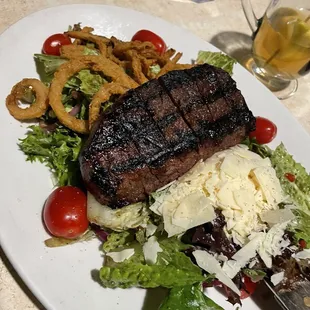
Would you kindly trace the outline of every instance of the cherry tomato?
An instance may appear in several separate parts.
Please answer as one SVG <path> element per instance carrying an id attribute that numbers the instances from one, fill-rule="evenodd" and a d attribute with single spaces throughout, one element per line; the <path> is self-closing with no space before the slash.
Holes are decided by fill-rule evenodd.
<path id="1" fill-rule="evenodd" d="M 305 240 L 304 239 L 300 239 L 299 242 L 299 244 L 300 248 L 305 249 L 307 246 L 307 244 Z"/>
<path id="2" fill-rule="evenodd" d="M 256 130 L 250 133 L 250 138 L 256 138 L 257 142 L 260 144 L 265 144 L 271 142 L 275 137 L 277 133 L 277 128 L 275 124 L 269 120 L 265 118 L 261 117 L 256 117 Z"/>
<path id="3" fill-rule="evenodd" d="M 294 182 L 296 178 L 294 174 L 288 173 L 286 173 L 285 176 L 290 182 Z"/>
<path id="4" fill-rule="evenodd" d="M 156 34 L 148 30 L 140 30 L 132 37 L 132 41 L 151 42 L 156 48 L 159 53 L 162 54 L 166 51 L 167 48 L 165 43 L 163 39 Z"/>
<path id="5" fill-rule="evenodd" d="M 244 289 L 241 289 L 241 294 L 240 299 L 244 299 L 248 297 L 253 294 L 256 289 L 258 283 L 252 282 L 250 278 L 246 276 L 243 276 L 243 279 Z"/>
<path id="6" fill-rule="evenodd" d="M 73 239 L 78 237 L 84 233 L 88 229 L 87 208 L 87 198 L 83 191 L 76 187 L 70 186 L 62 186 L 53 191 L 48 198 L 45 204 L 43 212 L 43 219 L 47 229 L 52 235 L 69 239 Z"/>
<path id="7" fill-rule="evenodd" d="M 51 55 L 59 56 L 60 54 L 60 50 L 61 46 L 71 44 L 71 41 L 69 37 L 64 34 L 59 33 L 57 34 L 52 35 L 45 40 L 42 50 L 44 54 Z"/>

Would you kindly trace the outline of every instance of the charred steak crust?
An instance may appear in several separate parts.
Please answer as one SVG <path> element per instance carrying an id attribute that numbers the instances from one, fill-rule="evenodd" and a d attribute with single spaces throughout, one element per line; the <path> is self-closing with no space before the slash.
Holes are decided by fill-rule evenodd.
<path id="1" fill-rule="evenodd" d="M 89 137 L 79 157 L 81 171 L 86 187 L 100 203 L 114 208 L 118 208 L 147 199 L 148 195 L 187 172 L 198 160 L 207 158 L 219 151 L 240 143 L 255 127 L 255 120 L 235 82 L 228 73 L 212 66 L 205 64 L 196 66 L 191 69 L 171 71 L 157 79 L 152 80 L 128 92 L 118 99 L 110 110 L 102 115 L 93 128 Z"/>

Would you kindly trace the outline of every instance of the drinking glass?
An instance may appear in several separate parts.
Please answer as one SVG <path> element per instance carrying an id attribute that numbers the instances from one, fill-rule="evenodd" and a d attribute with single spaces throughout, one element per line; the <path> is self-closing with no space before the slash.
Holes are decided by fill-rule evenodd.
<path id="1" fill-rule="evenodd" d="M 309 73 L 310 69 L 310 0 L 271 0 L 262 18 L 258 19 L 255 14 L 251 4 L 251 0 L 241 0 L 244 12 L 253 33 L 252 58 L 247 64 L 247 68 L 251 70 L 253 74 L 281 99 L 285 99 L 291 96 L 297 91 L 298 85 L 297 79 Z"/>

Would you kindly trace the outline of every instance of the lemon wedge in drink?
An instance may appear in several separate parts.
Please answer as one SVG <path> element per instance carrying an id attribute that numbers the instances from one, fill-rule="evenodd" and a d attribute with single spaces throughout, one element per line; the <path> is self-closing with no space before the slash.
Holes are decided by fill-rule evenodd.
<path id="1" fill-rule="evenodd" d="M 295 24 L 294 22 L 294 26 L 291 39 L 293 43 L 305 48 L 310 48 L 310 25 L 307 23 L 301 20 L 298 20 Z"/>

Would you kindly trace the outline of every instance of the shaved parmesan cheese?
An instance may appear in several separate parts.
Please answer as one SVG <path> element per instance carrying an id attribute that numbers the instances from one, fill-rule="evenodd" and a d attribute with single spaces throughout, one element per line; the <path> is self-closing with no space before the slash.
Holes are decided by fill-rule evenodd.
<path id="1" fill-rule="evenodd" d="M 157 239 L 155 236 L 151 236 L 143 246 L 143 253 L 147 264 L 155 264 L 157 260 L 157 255 L 158 253 L 163 251 L 158 242 L 157 243 Z"/>
<path id="2" fill-rule="evenodd" d="M 258 234 L 238 251 L 238 252 L 233 255 L 231 260 L 224 262 L 222 269 L 231 279 L 235 277 L 239 271 L 249 263 L 251 259 L 255 257 L 256 256 L 256 252 L 260 246 L 261 243 L 264 238 L 265 233 L 258 233 Z"/>
<path id="3" fill-rule="evenodd" d="M 256 252 L 260 246 L 265 237 L 265 233 L 261 232 L 262 233 L 257 233 L 252 240 L 251 240 L 245 245 L 236 253 L 232 256 L 232 259 L 236 261 L 243 267 L 253 258 L 256 256 Z"/>
<path id="4" fill-rule="evenodd" d="M 167 188 L 164 194 L 159 197 L 151 207 L 152 211 L 164 217 L 164 228 L 167 232 L 169 237 L 180 234 L 191 228 L 211 221 L 214 217 L 214 209 L 221 209 L 226 221 L 227 225 L 224 229 L 227 236 L 239 245 L 242 246 L 248 242 L 248 236 L 253 232 L 259 232 L 268 229 L 266 222 L 261 219 L 260 213 L 271 210 L 278 210 L 278 203 L 283 200 L 284 195 L 269 158 L 264 159 L 252 152 L 245 145 L 238 145 L 226 150 L 215 154 L 205 161 L 200 161 L 187 173 L 174 182 L 171 187 Z M 289 218 L 287 213 L 283 220 Z"/>
<path id="5" fill-rule="evenodd" d="M 148 225 L 147 223 L 146 230 L 146 237 L 152 236 L 156 231 L 157 230 L 157 226 L 151 223 L 149 223 Z"/>
<path id="6" fill-rule="evenodd" d="M 216 217 L 215 213 L 210 201 L 202 192 L 196 192 L 191 194 L 184 198 L 175 211 L 172 218 L 172 224 L 183 228 L 185 231 L 189 229 L 211 221 Z"/>
<path id="7" fill-rule="evenodd" d="M 114 252 L 110 252 L 106 253 L 106 256 L 108 256 L 112 258 L 114 262 L 119 263 L 124 261 L 134 255 L 135 251 L 133 248 L 128 248 L 130 249 L 125 249 L 121 251 Z"/>
<path id="8" fill-rule="evenodd" d="M 260 217 L 262 221 L 268 223 L 269 226 L 272 226 L 279 223 L 282 223 L 293 220 L 296 217 L 290 209 L 279 209 L 277 210 L 272 210 L 266 211 L 260 214 Z"/>
<path id="9" fill-rule="evenodd" d="M 205 251 L 199 250 L 194 250 L 193 254 L 199 267 L 211 274 L 215 274 L 216 278 L 231 289 L 240 296 L 240 292 L 239 290 L 233 281 L 223 272 L 219 263 L 212 255 Z"/>
<path id="10" fill-rule="evenodd" d="M 284 197 L 280 183 L 273 168 L 265 166 L 266 167 L 258 167 L 253 170 L 253 172 L 261 188 L 268 203 L 272 206 L 276 206 L 285 199 L 284 198 Z"/>
<path id="11" fill-rule="evenodd" d="M 292 257 L 296 258 L 297 259 L 310 259 L 310 249 L 305 249 L 302 251 L 292 255 Z"/>
<path id="12" fill-rule="evenodd" d="M 281 282 L 284 278 L 284 271 L 277 273 L 272 275 L 271 277 L 271 281 L 273 284 L 275 286 Z"/>

